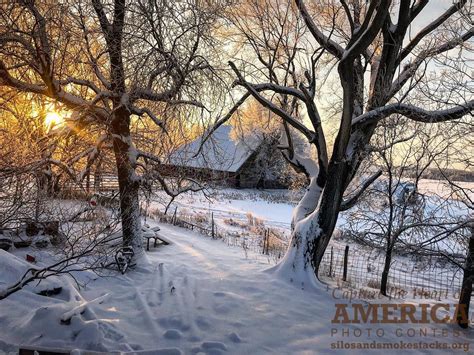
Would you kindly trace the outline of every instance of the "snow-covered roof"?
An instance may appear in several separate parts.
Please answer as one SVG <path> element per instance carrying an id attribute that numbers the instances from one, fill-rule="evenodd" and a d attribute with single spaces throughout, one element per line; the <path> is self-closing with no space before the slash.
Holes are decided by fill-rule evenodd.
<path id="1" fill-rule="evenodd" d="M 255 139 L 235 140 L 231 137 L 232 126 L 226 125 L 222 125 L 216 130 L 204 144 L 200 153 L 195 157 L 202 143 L 203 136 L 181 147 L 169 157 L 170 163 L 177 166 L 200 168 L 229 172 L 237 172 L 259 145 L 259 141 Z"/>

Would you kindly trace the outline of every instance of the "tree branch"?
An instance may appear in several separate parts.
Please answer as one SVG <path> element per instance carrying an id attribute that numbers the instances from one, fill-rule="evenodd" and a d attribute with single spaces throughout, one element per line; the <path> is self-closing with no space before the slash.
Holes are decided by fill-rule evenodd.
<path id="1" fill-rule="evenodd" d="M 301 14 L 306 25 L 317 42 L 329 52 L 337 58 L 341 59 L 345 50 L 338 44 L 323 34 L 312 19 L 305 5 L 303 0 L 295 0 L 295 4 L 296 4 L 300 13 Z"/>
<path id="2" fill-rule="evenodd" d="M 247 82 L 243 77 L 233 62 L 229 62 L 229 64 L 237 76 L 239 80 L 239 84 L 246 88 L 255 99 L 262 105 L 286 121 L 293 127 L 299 131 L 312 143 L 315 138 L 315 133 L 299 122 L 292 117 L 290 115 L 267 99 L 260 95 L 253 85 Z"/>
<path id="3" fill-rule="evenodd" d="M 246 101 L 249 96 L 250 98 L 250 92 L 247 91 L 234 105 L 228 112 L 227 114 L 216 122 L 211 129 L 209 129 L 206 135 L 202 140 L 199 147 L 198 151 L 193 156 L 193 158 L 196 158 L 201 152 L 204 144 L 217 129 L 229 120 L 242 104 Z"/>
<path id="4" fill-rule="evenodd" d="M 375 109 L 357 117 L 352 120 L 352 125 L 374 123 L 393 114 L 400 114 L 414 121 L 428 123 L 438 123 L 461 118 L 466 115 L 473 112 L 474 108 L 474 99 L 465 104 L 456 106 L 445 110 L 429 111 L 423 109 L 409 104 L 397 103 L 391 104 Z"/>
<path id="5" fill-rule="evenodd" d="M 427 35 L 437 28 L 453 15 L 453 14 L 457 12 L 466 4 L 467 0 L 461 0 L 454 4 L 440 16 L 435 20 L 423 28 L 409 43 L 401 52 L 399 58 L 398 62 L 400 62 L 409 55 L 418 43 Z"/>
<path id="6" fill-rule="evenodd" d="M 363 52 L 373 41 L 381 29 L 389 12 L 391 0 L 372 0 L 369 8 L 368 13 L 361 27 L 351 39 L 348 44 L 341 61 L 350 60 Z M 370 20 L 374 11 L 375 11 L 372 22 Z"/>
<path id="7" fill-rule="evenodd" d="M 340 211 L 344 211 L 349 209 L 356 205 L 359 199 L 369 186 L 382 175 L 382 171 L 380 170 L 374 174 L 364 181 L 363 183 L 356 193 L 355 193 L 350 197 L 342 202 L 340 207 Z"/>
<path id="8" fill-rule="evenodd" d="M 474 28 L 471 29 L 458 38 L 455 38 L 435 48 L 425 50 L 416 57 L 413 62 L 405 66 L 403 70 L 399 75 L 393 82 L 388 95 L 389 98 L 393 97 L 403 86 L 416 72 L 419 66 L 429 57 L 435 56 L 450 50 L 463 43 L 469 40 L 474 34 Z"/>

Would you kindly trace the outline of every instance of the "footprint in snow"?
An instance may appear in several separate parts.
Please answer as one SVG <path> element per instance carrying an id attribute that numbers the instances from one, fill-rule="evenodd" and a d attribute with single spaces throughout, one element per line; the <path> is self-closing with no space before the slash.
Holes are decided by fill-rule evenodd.
<path id="1" fill-rule="evenodd" d="M 104 338 L 111 339 L 117 342 L 125 338 L 123 334 L 118 331 L 115 327 L 108 323 L 104 322 L 101 322 L 97 324 L 99 324 L 99 328 L 103 334 Z"/>
<path id="2" fill-rule="evenodd" d="M 206 341 L 202 343 L 200 347 L 196 347 L 191 350 L 192 354 L 197 354 L 216 355 L 223 354 L 227 351 L 227 347 L 224 343 L 215 341 Z"/>
<path id="3" fill-rule="evenodd" d="M 182 338 L 182 334 L 179 330 L 175 329 L 170 329 L 166 330 L 163 336 L 167 339 L 175 340 L 180 339 Z"/>
<path id="4" fill-rule="evenodd" d="M 210 324 L 204 317 L 200 316 L 197 316 L 195 320 L 196 325 L 202 330 L 207 330 L 210 328 Z"/>
<path id="5" fill-rule="evenodd" d="M 187 331 L 191 328 L 190 327 L 187 323 L 183 322 L 180 318 L 176 316 L 171 316 L 173 317 L 167 317 L 159 319 L 158 318 L 158 322 L 162 327 L 174 329 L 178 329 L 181 331 Z"/>
<path id="6" fill-rule="evenodd" d="M 219 349 L 225 351 L 227 350 L 227 346 L 224 343 L 215 341 L 206 341 L 202 343 L 201 346 L 204 349 Z"/>
<path id="7" fill-rule="evenodd" d="M 233 343 L 241 343 L 241 341 L 242 341 L 240 337 L 237 333 L 233 332 L 229 334 L 228 337 Z"/>

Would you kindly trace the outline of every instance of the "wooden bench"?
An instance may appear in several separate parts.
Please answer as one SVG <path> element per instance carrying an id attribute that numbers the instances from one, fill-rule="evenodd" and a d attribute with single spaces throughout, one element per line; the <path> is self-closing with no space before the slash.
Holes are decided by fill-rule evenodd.
<path id="1" fill-rule="evenodd" d="M 150 228 L 142 228 L 143 235 L 142 235 L 147 241 L 147 249 L 145 250 L 149 251 L 150 240 L 153 239 L 154 244 L 152 245 L 157 248 L 157 243 L 159 240 L 162 244 L 166 245 L 170 245 L 170 241 L 166 238 L 159 234 L 160 229 L 157 225 L 156 227 Z"/>
<path id="2" fill-rule="evenodd" d="M 171 244 L 171 241 L 162 235 L 158 233 L 160 230 L 159 226 L 151 228 L 142 228 L 142 236 L 147 242 L 147 251 L 149 251 L 150 245 L 150 240 L 153 240 L 153 246 L 157 248 L 158 241 L 165 245 Z M 113 246 L 117 246 L 121 245 L 123 237 L 121 232 L 116 232 L 104 238 L 104 239 L 108 245 Z"/>

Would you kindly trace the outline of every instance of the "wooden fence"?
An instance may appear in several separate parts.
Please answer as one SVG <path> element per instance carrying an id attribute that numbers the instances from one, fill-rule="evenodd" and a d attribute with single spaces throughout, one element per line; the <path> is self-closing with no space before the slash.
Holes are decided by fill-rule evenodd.
<path id="1" fill-rule="evenodd" d="M 103 174 L 97 179 L 91 174 L 84 179 L 80 184 L 74 181 L 68 181 L 64 184 L 63 189 L 65 192 L 75 193 L 88 192 L 86 193 L 103 192 L 111 192 L 118 191 L 119 189 L 118 177 L 114 174 Z"/>

